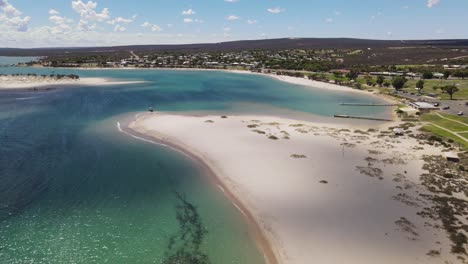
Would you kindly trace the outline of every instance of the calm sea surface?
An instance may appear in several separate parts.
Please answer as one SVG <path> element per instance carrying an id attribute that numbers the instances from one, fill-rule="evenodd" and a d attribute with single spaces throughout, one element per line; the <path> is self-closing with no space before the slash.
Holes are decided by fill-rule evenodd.
<path id="1" fill-rule="evenodd" d="M 339 106 L 339 102 L 380 103 L 378 99 L 356 95 L 346 95 L 282 83 L 267 77 L 216 72 L 139 70 L 95 70 L 41 69 L 1 67 L 0 74 L 21 73 L 49 74 L 54 73 L 67 74 L 74 73 L 84 77 L 105 77 L 132 80 L 146 80 L 145 84 L 67 89 L 44 92 L 0 92 L 0 263 L 264 263 L 261 252 L 257 249 L 239 212 L 205 176 L 196 164 L 182 154 L 160 146 L 144 143 L 119 132 L 115 123 L 152 105 L 161 111 L 188 112 L 284 114 L 289 111 L 328 116 L 338 113 L 385 117 L 389 112 L 384 108 Z M 7 63 L 15 63 L 10 57 Z"/>

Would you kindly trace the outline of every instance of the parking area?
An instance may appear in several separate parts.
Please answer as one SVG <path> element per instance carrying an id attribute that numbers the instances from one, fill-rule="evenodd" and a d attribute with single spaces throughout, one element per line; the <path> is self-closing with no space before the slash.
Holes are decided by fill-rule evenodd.
<path id="1" fill-rule="evenodd" d="M 424 95 L 420 95 L 408 93 L 398 92 L 398 95 L 402 97 L 406 98 L 412 101 L 420 101 L 432 103 L 439 103 L 441 111 L 448 114 L 452 114 L 456 115 L 458 112 L 462 112 L 466 115 L 468 115 L 468 100 L 441 100 Z M 445 109 L 445 110 L 442 108 L 447 107 L 448 105 L 449 109 Z"/>

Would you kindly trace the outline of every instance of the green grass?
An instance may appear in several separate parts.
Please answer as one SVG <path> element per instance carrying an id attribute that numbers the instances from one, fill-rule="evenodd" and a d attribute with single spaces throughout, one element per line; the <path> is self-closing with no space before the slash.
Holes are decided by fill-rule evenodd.
<path id="1" fill-rule="evenodd" d="M 455 134 L 449 133 L 449 132 L 439 128 L 432 125 L 427 125 L 422 128 L 423 130 L 431 133 L 444 138 L 453 140 L 453 141 L 458 143 L 460 145 L 466 150 L 468 150 L 468 142 L 465 141 L 454 135 Z M 464 134 L 463 137 L 465 137 Z"/>
<path id="2" fill-rule="evenodd" d="M 460 133 L 458 134 L 466 139 L 468 139 L 468 132 L 463 132 L 465 133 Z"/>
<path id="3" fill-rule="evenodd" d="M 449 95 L 442 93 L 441 89 L 434 90 L 433 87 L 449 85 L 455 84 L 459 88 L 458 92 L 454 94 L 453 99 L 458 100 L 468 100 L 468 79 L 464 80 L 443 80 L 433 79 L 431 80 L 425 80 L 425 84 L 424 86 L 423 93 L 429 94 L 430 93 L 436 94 L 441 99 L 446 100 L 450 99 Z M 405 86 L 404 90 L 415 93 L 419 92 L 416 89 L 416 83 L 418 80 L 409 79 Z"/>
<path id="4" fill-rule="evenodd" d="M 442 113 L 438 113 L 445 117 L 451 119 L 456 120 L 460 122 L 464 123 L 468 125 L 468 117 L 453 115 Z"/>
<path id="5" fill-rule="evenodd" d="M 455 132 L 468 131 L 468 126 L 465 126 L 459 123 L 444 119 L 434 114 L 425 114 L 421 116 L 421 120 L 423 121 L 435 123 L 435 124 Z M 454 117 L 459 117 L 457 116 L 449 115 L 445 114 L 444 116 L 448 118 L 455 119 Z M 466 120 L 461 121 L 464 122 L 468 120 Z"/>

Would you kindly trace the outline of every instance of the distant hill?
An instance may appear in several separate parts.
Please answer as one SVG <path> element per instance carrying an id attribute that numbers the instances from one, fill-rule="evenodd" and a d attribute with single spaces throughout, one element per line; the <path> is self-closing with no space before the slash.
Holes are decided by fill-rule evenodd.
<path id="1" fill-rule="evenodd" d="M 132 51 L 139 52 L 183 51 L 188 52 L 215 51 L 246 50 L 263 50 L 294 49 L 322 49 L 326 48 L 335 49 L 383 48 L 396 47 L 432 47 L 451 48 L 468 47 L 468 39 L 434 40 L 376 40 L 343 38 L 285 38 L 281 39 L 249 40 L 215 43 L 189 44 L 177 45 L 140 45 L 126 46 L 104 47 L 50 48 L 21 49 L 9 48 L 0 48 L 0 56 L 55 56 L 53 57 L 117 53 Z"/>

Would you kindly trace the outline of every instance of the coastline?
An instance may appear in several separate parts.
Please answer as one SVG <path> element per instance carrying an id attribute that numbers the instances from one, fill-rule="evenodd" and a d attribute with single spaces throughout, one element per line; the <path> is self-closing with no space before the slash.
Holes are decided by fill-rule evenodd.
<path id="1" fill-rule="evenodd" d="M 264 194 L 270 195 L 275 192 L 274 188 L 279 188 L 281 189 L 276 189 L 277 193 L 281 196 L 280 190 L 287 193 L 287 190 L 282 189 L 291 183 L 283 181 L 279 186 L 273 187 L 261 186 L 267 184 L 272 184 L 271 182 L 267 183 L 261 173 L 257 175 L 260 179 L 249 179 L 245 181 L 247 179 L 240 179 L 235 175 L 241 175 L 242 169 L 243 168 L 239 168 L 241 163 L 237 162 L 237 167 L 234 165 L 227 165 L 228 169 L 227 171 L 226 166 L 226 159 L 231 159 L 230 155 L 223 152 L 233 152 L 232 155 L 236 155 L 236 160 L 243 159 L 244 162 L 246 162 L 246 157 L 237 156 L 236 153 L 239 154 L 239 153 L 232 149 L 237 148 L 240 143 L 244 143 L 246 142 L 232 140 L 237 144 L 231 143 L 223 143 L 225 147 L 221 148 L 219 145 L 218 148 L 208 146 L 200 142 L 205 142 L 209 138 L 213 140 L 212 144 L 216 145 L 216 140 L 220 140 L 223 142 L 231 139 L 231 137 L 237 137 L 240 131 L 237 123 L 236 127 L 234 127 L 234 123 L 245 122 L 240 120 L 256 119 L 267 120 L 265 124 L 271 123 L 273 121 L 281 123 L 285 123 L 289 122 L 287 119 L 271 117 L 253 116 L 229 116 L 228 119 L 223 119 L 219 117 L 213 116 L 194 117 L 169 114 L 157 114 L 147 114 L 141 117 L 137 118 L 132 122 L 128 125 L 128 129 L 139 135 L 143 135 L 152 139 L 167 145 L 191 156 L 195 158 L 195 160 L 200 162 L 210 170 L 211 175 L 221 183 L 221 189 L 227 190 L 226 194 L 231 201 L 233 201 L 234 205 L 247 217 L 247 220 L 251 220 L 255 222 L 260 231 L 260 233 L 255 232 L 255 237 L 259 244 L 261 249 L 265 251 L 266 247 L 271 249 L 270 251 L 266 251 L 264 255 L 269 255 L 269 252 L 274 256 L 273 260 L 271 256 L 268 259 L 269 263 L 305 263 L 309 261 L 316 260 L 316 257 L 320 260 L 319 263 L 340 263 L 335 261 L 348 260 L 348 263 L 375 263 L 376 259 L 372 259 L 372 257 L 378 257 L 371 254 L 370 259 L 371 257 L 372 261 L 367 261 L 361 262 L 363 257 L 352 253 L 347 252 L 352 256 L 343 256 L 343 258 L 339 257 L 332 262 L 327 262 L 329 256 L 309 256 L 307 255 L 314 255 L 312 252 L 304 251 L 308 247 L 310 243 L 314 244 L 320 249 L 325 250 L 334 250 L 332 249 L 327 249 L 325 245 L 317 244 L 316 245 L 317 241 L 313 240 L 309 241 L 301 241 L 307 238 L 303 237 L 298 241 L 294 239 L 294 236 L 289 236 L 288 232 L 294 231 L 294 228 L 285 231 L 285 229 L 292 228 L 290 227 L 285 228 L 284 223 L 280 224 L 276 223 L 278 217 L 281 218 L 282 213 L 278 213 L 281 215 L 270 215 L 271 212 L 264 212 L 265 207 L 265 203 L 268 205 L 267 198 L 263 197 L 260 201 L 252 198 L 256 192 L 261 194 L 266 191 Z M 295 188 L 293 192 L 290 191 L 289 195 L 294 196 L 299 195 L 299 196 L 294 199 L 299 199 L 300 202 L 304 202 L 304 197 L 300 196 L 303 195 L 311 195 L 316 198 L 311 200 L 307 197 L 307 201 L 313 204 L 314 199 L 324 199 L 319 197 L 326 194 L 322 193 L 323 190 L 316 189 L 314 190 L 320 192 L 317 194 L 305 194 L 309 192 L 303 189 L 305 186 L 310 185 L 310 183 L 306 184 L 304 180 L 308 182 L 310 180 L 304 179 L 300 179 L 300 185 L 295 187 L 298 194 L 294 193 L 296 190 Z M 334 133 L 338 133 L 345 128 L 339 125 L 332 124 L 327 126 L 328 128 L 322 131 L 329 131 L 325 133 L 331 138 L 327 139 L 329 145 L 339 139 L 335 138 Z M 393 250 L 396 248 L 401 248 L 401 251 L 407 247 L 399 247 L 400 244 L 406 244 L 407 242 L 405 238 L 404 239 L 400 238 L 402 237 L 394 238 L 392 234 L 392 243 L 383 244 L 390 247 L 389 251 Z M 257 150 L 265 147 L 269 150 L 265 152 L 260 152 L 266 155 L 270 155 L 271 150 L 276 151 L 273 149 L 269 149 L 272 145 L 275 149 L 274 144 L 279 144 L 274 141 L 267 139 L 263 139 L 267 141 L 257 146 Z M 417 161 L 420 157 L 417 158 L 413 157 L 410 159 L 415 159 L 409 168 L 405 168 L 409 171 L 420 171 L 420 161 Z M 222 130 L 215 131 L 211 131 L 205 127 L 213 126 L 217 125 L 219 122 L 223 122 L 227 123 L 226 127 Z M 408 148 L 412 147 L 417 144 L 413 142 L 410 144 L 408 143 L 401 146 L 396 145 L 392 148 L 397 148 L 404 153 L 408 152 Z M 365 181 L 360 184 L 371 184 L 368 186 L 374 186 L 377 179 L 370 179 L 374 177 L 368 177 L 369 183 L 366 179 L 365 180 L 366 176 L 356 176 L 359 177 L 364 177 L 364 179 L 354 179 L 354 181 Z M 358 139 L 359 142 L 363 140 L 362 136 L 359 131 L 360 136 L 348 136 L 344 139 L 346 143 L 352 145 L 351 141 Z M 383 263 L 395 263 L 395 261 L 401 261 L 400 256 L 391 257 L 393 252 L 388 252 L 388 262 L 380 262 Z M 311 159 L 321 159 L 324 154 L 318 152 L 314 154 L 317 156 L 313 156 L 314 151 L 306 155 L 309 156 L 305 159 L 313 158 Z M 388 201 L 384 198 L 385 204 L 380 205 L 385 208 L 387 207 L 391 208 L 396 206 L 392 202 L 399 203 L 394 201 Z M 349 219 L 349 221 L 357 220 L 366 222 L 367 221 L 372 221 L 372 219 L 368 220 L 365 220 L 365 216 L 360 217 L 353 214 L 353 218 L 358 218 L 356 219 Z M 182 124 L 188 128 L 192 128 L 190 134 L 195 134 L 192 136 L 183 136 L 187 134 L 185 129 L 181 129 L 180 127 Z M 385 153 L 384 155 L 388 155 L 396 159 L 395 154 L 395 150 L 390 151 L 390 150 L 385 151 L 382 149 L 381 151 Z M 248 135 L 243 133 L 238 137 L 244 140 L 246 136 L 251 137 L 255 137 L 254 133 L 248 132 L 247 131 Z M 442 234 L 440 236 L 440 231 L 436 231 L 432 230 L 431 232 L 437 232 L 440 237 L 438 237 L 439 241 L 444 241 L 443 246 L 445 251 L 447 242 L 443 240 Z M 315 171 L 317 175 L 318 174 L 322 175 L 324 171 L 322 170 L 325 168 L 316 168 L 311 171 Z M 424 238 L 428 240 L 423 242 L 425 243 L 433 240 L 434 238 L 430 237 L 430 234 L 424 234 Z M 439 150 L 435 148 L 431 149 L 427 149 L 425 153 L 438 153 Z M 421 245 L 415 248 L 414 245 L 408 244 L 410 245 L 406 245 L 414 250 L 418 249 L 418 254 L 421 254 L 421 249 L 419 248 Z M 415 211 L 409 210 L 406 208 L 404 209 L 398 209 L 407 214 L 411 211 L 410 215 L 414 213 L 415 215 Z M 251 157 L 257 166 L 256 162 L 261 162 L 260 158 L 256 159 L 255 156 Z M 252 183 L 254 188 L 250 185 L 251 189 L 246 190 L 244 186 L 249 184 Z M 271 206 L 281 206 L 281 203 L 286 201 L 277 200 L 277 204 Z M 287 161 L 287 165 L 291 162 L 300 162 L 300 159 L 296 160 L 291 160 Z M 421 221 L 413 219 L 419 226 L 420 225 L 424 225 Z M 304 137 L 303 132 L 293 136 L 296 137 Z M 214 120 L 214 124 L 206 123 L 206 119 L 210 120 Z M 418 262 L 413 262 L 417 259 L 412 259 L 412 262 L 406 262 L 404 261 L 399 263 L 420 263 Z M 323 153 L 327 153 L 328 147 L 322 145 L 319 149 L 324 147 L 325 152 Z M 335 194 L 339 197 L 343 195 L 342 190 Z M 366 190 L 363 192 L 372 192 L 372 195 L 376 195 L 373 190 Z M 335 175 L 332 177 L 339 176 L 332 181 L 339 180 L 341 175 Z M 316 141 L 315 144 L 323 144 L 327 145 L 327 143 Z M 320 255 L 325 255 L 318 250 L 315 254 Z M 276 164 L 271 163 L 271 159 L 269 166 L 276 167 Z M 357 152 L 360 156 L 365 157 L 365 155 L 361 152 Z M 305 169 L 303 166 L 303 173 L 311 169 L 309 168 Z M 350 147 L 350 151 L 353 148 L 361 148 L 361 146 L 357 146 L 353 147 Z M 347 184 L 355 185 L 359 183 L 349 182 Z M 313 125 L 312 123 L 306 122 L 300 122 L 309 125 Z M 302 253 L 295 252 L 301 247 Z M 345 195 L 350 195 L 355 199 L 354 194 L 350 193 Z M 296 168 L 291 167 L 286 170 L 295 170 Z M 371 144 L 369 140 L 366 140 L 365 144 Z M 301 234 L 308 230 L 301 230 L 301 232 L 297 235 Z M 324 237 L 320 237 L 322 238 L 317 238 L 317 240 L 323 239 L 328 240 Z M 229 128 L 233 130 L 232 133 L 225 128 Z M 353 157 L 354 162 L 358 162 L 356 158 L 357 157 Z M 366 196 L 366 193 L 361 193 L 357 196 L 363 195 Z M 351 237 L 350 244 L 355 242 Z M 312 226 L 315 224 L 312 222 L 307 222 Z M 389 239 L 386 232 L 384 238 Z M 345 232 L 353 232 L 353 231 L 346 229 Z M 382 214 L 386 215 L 388 212 L 383 211 Z M 274 173 L 272 170 L 273 175 L 278 172 L 275 169 Z M 218 155 L 214 157 L 213 153 L 218 153 Z M 224 161 L 222 157 L 216 157 L 220 155 L 224 156 Z M 335 243 L 340 241 L 326 241 Z M 317 135 L 317 133 L 321 129 L 315 130 Z M 362 187 L 356 186 L 352 188 L 360 188 Z M 274 190 L 270 190 L 264 188 L 270 188 L 270 187 Z M 308 216 L 314 218 L 320 216 Z M 434 263 L 431 261 L 427 261 L 426 263 Z M 240 126 L 245 127 L 246 123 Z M 292 130 L 287 130 L 291 133 L 293 133 Z M 294 120 L 290 122 L 297 122 L 297 120 Z M 279 170 L 286 169 L 280 167 Z M 380 220 L 376 222 L 380 225 Z M 383 238 L 379 238 L 379 239 L 375 241 L 379 241 Z M 392 141 L 385 140 L 385 142 L 390 142 Z M 264 236 L 265 240 L 260 239 Z M 383 144 L 391 144 L 387 143 L 381 142 Z M 321 212 L 323 214 L 328 214 L 325 212 Z M 374 243 L 381 244 L 380 242 L 376 242 Z M 352 126 L 348 126 L 348 128 L 352 128 Z M 402 169 L 397 166 L 400 171 Z M 254 177 L 251 173 L 250 177 Z M 325 124 L 320 124 L 321 127 Z M 361 175 L 355 172 L 354 174 Z M 354 201 L 350 200 L 351 204 Z M 320 211 L 315 213 L 320 214 Z M 286 241 L 283 240 L 286 236 Z M 224 151 L 228 149 L 231 151 Z M 415 154 L 408 154 L 408 156 Z M 323 164 L 319 166 L 326 166 Z M 416 182 L 418 180 L 412 179 Z M 371 226 L 376 224 L 374 222 Z M 286 141 L 292 141 L 291 139 Z M 306 151 L 304 148 L 302 151 Z M 234 160 L 230 161 L 234 163 Z M 257 165 L 261 167 L 263 165 Z M 393 170 L 392 173 L 396 173 Z M 385 221 L 381 220 L 383 222 L 389 222 Z M 349 226 L 346 223 L 345 226 Z M 309 227 L 303 227 L 307 229 Z M 385 259 L 385 253 L 383 258 Z M 364 256 L 364 260 L 367 260 Z M 276 258 L 277 262 L 274 262 Z M 434 261 L 438 261 L 435 258 Z M 304 164 L 299 166 L 302 167 Z M 256 141 L 260 139 L 255 139 Z M 386 166 L 391 166 L 387 164 Z M 384 170 L 389 170 L 388 168 Z M 347 172 L 352 174 L 352 172 Z M 323 186 L 327 185 L 321 184 Z M 338 211 L 336 213 L 340 214 Z M 413 218 L 416 216 L 411 216 Z M 358 262 L 361 257 L 360 262 Z M 384 148 L 384 145 L 381 146 Z M 283 162 L 278 160 L 276 161 Z M 243 165 L 250 166 L 245 164 Z M 359 242 L 359 239 L 356 240 Z M 225 140 L 222 138 L 226 138 Z M 251 168 L 252 170 L 255 168 Z M 267 171 L 269 171 L 267 167 Z M 246 172 L 245 170 L 242 172 Z M 285 209 L 281 209 L 281 211 Z M 287 159 L 286 157 L 283 158 Z"/>
<path id="2" fill-rule="evenodd" d="M 268 236 L 261 224 L 255 217 L 247 204 L 234 193 L 227 183 L 222 180 L 221 173 L 218 168 L 211 163 L 203 154 L 188 146 L 174 140 L 169 139 L 163 135 L 154 134 L 150 135 L 143 133 L 134 127 L 140 118 L 145 118 L 145 114 L 141 117 L 137 113 L 135 121 L 127 122 L 122 128 L 118 122 L 118 127 L 120 130 L 128 135 L 140 140 L 150 141 L 149 142 L 167 147 L 182 153 L 194 161 L 205 173 L 204 173 L 214 185 L 216 187 L 226 196 L 237 209 L 245 219 L 251 235 L 260 251 L 263 255 L 265 260 L 265 264 L 281 264 L 279 256 L 279 252 L 275 251 L 276 247 L 273 246 L 274 238 Z"/>
<path id="3" fill-rule="evenodd" d="M 368 91 L 355 89 L 351 87 L 346 86 L 342 86 L 335 84 L 327 82 L 316 81 L 298 77 L 286 76 L 282 75 L 278 75 L 270 73 L 264 73 L 254 72 L 247 70 L 219 69 L 188 68 L 82 68 L 84 67 L 73 68 L 57 67 L 59 68 L 49 67 L 42 67 L 40 68 L 61 69 L 67 69 L 90 70 L 107 70 L 111 71 L 128 70 L 143 70 L 176 71 L 206 71 L 223 72 L 239 74 L 246 74 L 263 76 L 287 83 L 305 86 L 310 88 L 314 88 L 326 90 L 337 91 L 349 93 L 356 93 L 371 96 L 375 96 L 383 100 L 394 104 L 397 100 L 383 96 L 377 93 Z"/>

